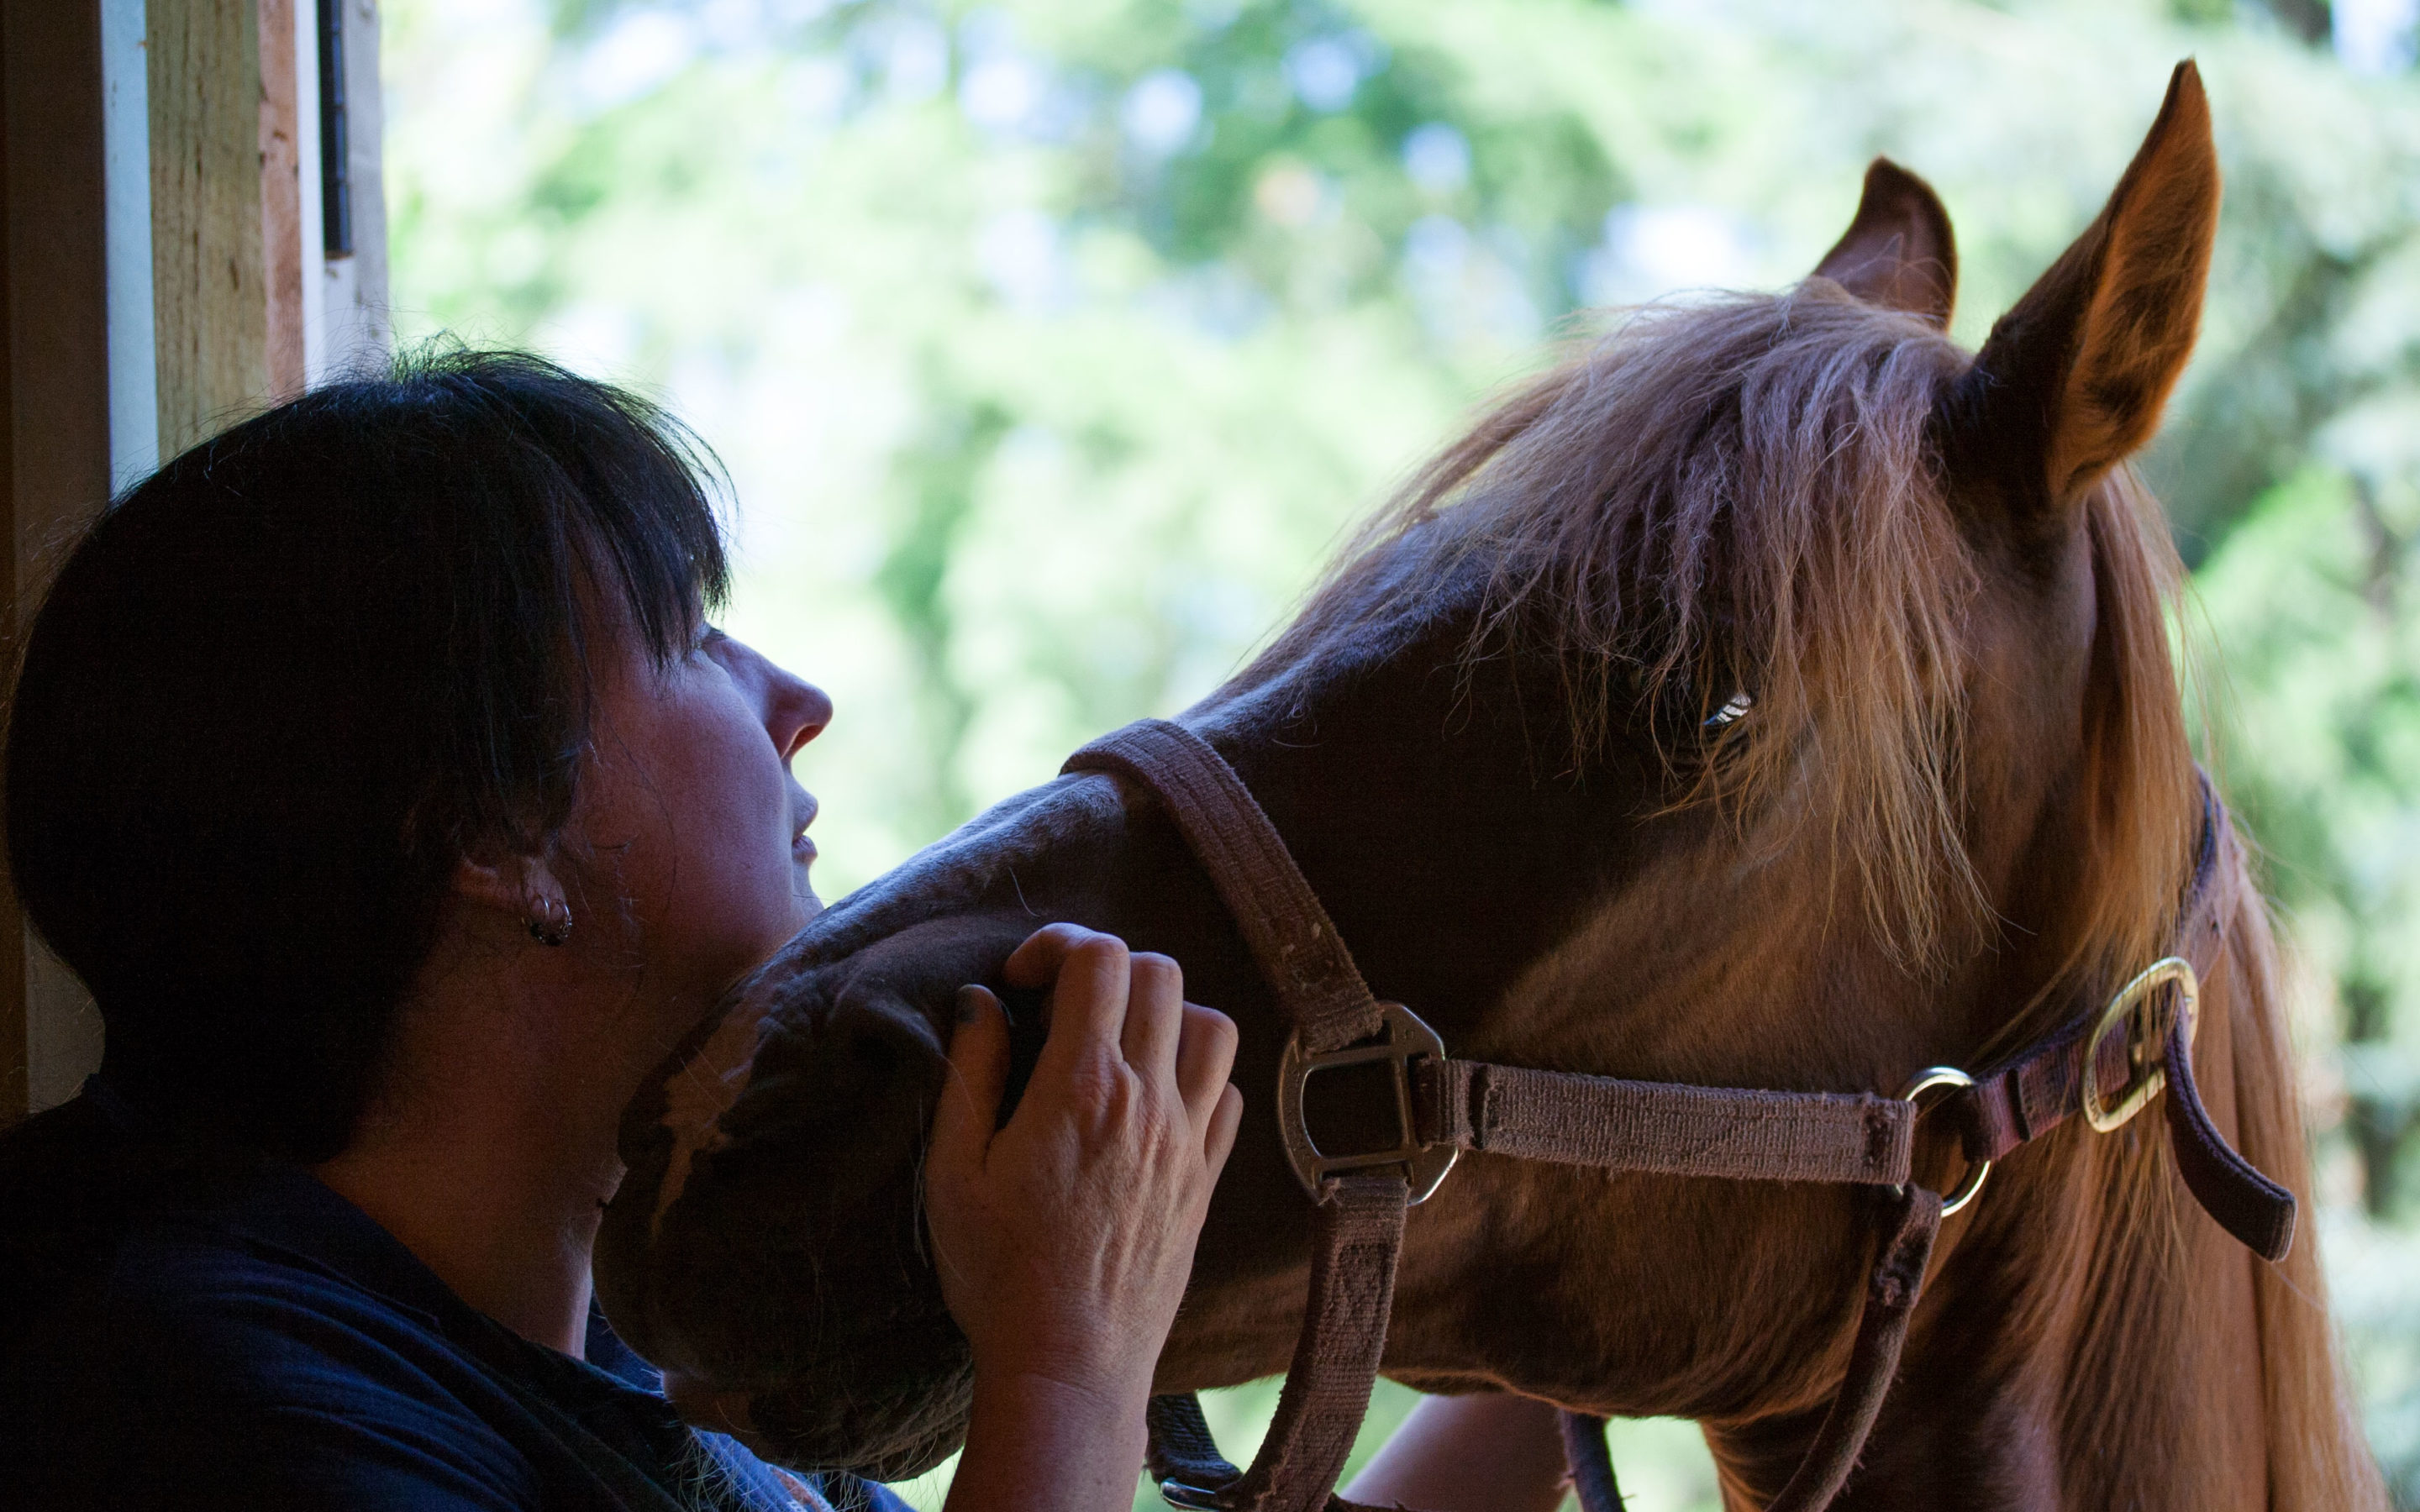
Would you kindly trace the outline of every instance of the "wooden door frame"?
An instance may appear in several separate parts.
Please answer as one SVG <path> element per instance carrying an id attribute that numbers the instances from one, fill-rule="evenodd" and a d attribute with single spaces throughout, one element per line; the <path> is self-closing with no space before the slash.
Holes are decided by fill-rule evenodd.
<path id="1" fill-rule="evenodd" d="M 149 265 L 112 258 L 103 8 L 130 14 L 135 0 L 0 0 L 0 484 L 1 659 L 12 673 L 25 621 L 65 550 L 109 501 L 112 484 L 111 277 L 143 279 L 142 300 L 115 306 L 122 326 L 132 309 L 149 331 L 119 331 L 119 378 L 146 369 L 117 390 L 117 484 L 225 424 L 387 345 L 385 226 L 380 171 L 376 0 L 142 0 L 145 171 L 148 200 Z M 79 982 L 30 935 L 0 868 L 0 1127 L 68 1094 L 98 1052 L 98 1019 Z M 349 254 L 325 246 L 321 215 L 319 57 L 341 55 L 352 213 Z M 149 415 L 128 414 L 132 393 L 154 408 Z"/>
<path id="2" fill-rule="evenodd" d="M 6 479 L 7 528 L 0 531 L 8 595 L 0 616 L 0 650 L 12 670 L 21 646 L 22 608 L 39 589 L 61 545 L 107 501 L 110 478 L 107 316 L 100 6 L 40 0 L 0 0 L 0 476 Z M 59 985 L 51 978 L 34 981 L 34 961 L 13 894 L 0 873 L 0 1123 L 25 1112 L 29 1088 L 31 1008 Z"/>

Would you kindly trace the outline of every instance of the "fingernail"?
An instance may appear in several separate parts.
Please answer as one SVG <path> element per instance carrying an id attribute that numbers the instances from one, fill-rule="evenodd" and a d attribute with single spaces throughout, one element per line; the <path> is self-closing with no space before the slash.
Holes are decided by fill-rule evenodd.
<path id="1" fill-rule="evenodd" d="M 983 1011 L 986 1001 L 992 995 L 984 987 L 978 984 L 967 984 L 959 989 L 955 996 L 955 1016 L 957 1024 L 964 1025 L 973 1022 Z"/>

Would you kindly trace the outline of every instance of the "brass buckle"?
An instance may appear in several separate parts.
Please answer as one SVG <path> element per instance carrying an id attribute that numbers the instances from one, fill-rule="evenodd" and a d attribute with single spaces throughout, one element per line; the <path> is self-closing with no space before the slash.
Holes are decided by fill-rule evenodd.
<path id="1" fill-rule="evenodd" d="M 1973 1078 L 1960 1068 L 1935 1065 L 1919 1072 L 1899 1094 L 1899 1100 L 1913 1103 L 1922 1094 L 1936 1088 L 1964 1088 L 1974 1086 Z M 1978 1195 L 1992 1170 L 1993 1162 L 1987 1159 L 1971 1164 L 1956 1188 L 1943 1199 L 1942 1214 L 1945 1218 L 1960 1211 Z M 1894 1189 L 1902 1196 L 1905 1189 L 1903 1185 Z"/>
<path id="2" fill-rule="evenodd" d="M 2189 1046 L 2197 1029 L 2198 980 L 2193 966 L 2181 957 L 2170 956 L 2153 963 L 2118 991 L 2103 1011 L 2085 1046 L 2081 1071 L 2083 1114 L 2092 1129 L 2108 1134 L 2128 1122 L 2165 1087 L 2163 1039 L 2150 1013 L 2156 988 L 2174 982 Z M 2134 1020 L 2127 1052 L 2132 1069 L 2128 1084 L 2113 1105 L 2103 1103 L 2096 1072 L 2098 1048 L 2113 1028 L 2131 1016 Z"/>
<path id="3" fill-rule="evenodd" d="M 1303 1050 L 1298 1034 L 1288 1039 L 1279 1067 L 1278 1115 L 1284 1149 L 1298 1180 L 1316 1200 L 1326 1177 L 1394 1165 L 1404 1168 L 1412 1205 L 1426 1199 L 1452 1166 L 1459 1152 L 1450 1143 L 1424 1146 L 1419 1142 L 1411 1098 L 1411 1066 L 1423 1057 L 1443 1061 L 1445 1053 L 1440 1037 L 1401 1003 L 1380 1003 L 1384 1025 L 1377 1036 L 1332 1052 L 1314 1054 Z M 1305 1117 L 1305 1095 L 1310 1077 L 1320 1072 L 1373 1062 L 1389 1062 L 1399 1136 L 1394 1146 L 1382 1149 L 1335 1157 L 1322 1153 L 1311 1139 Z"/>

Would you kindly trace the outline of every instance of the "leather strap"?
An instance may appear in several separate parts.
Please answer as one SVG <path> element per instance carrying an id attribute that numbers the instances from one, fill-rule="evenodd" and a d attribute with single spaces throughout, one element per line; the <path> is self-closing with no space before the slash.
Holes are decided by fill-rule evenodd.
<path id="1" fill-rule="evenodd" d="M 1559 1413 L 1559 1427 L 1573 1488 L 1584 1512 L 1621 1512 L 1623 1504 L 1606 1436 L 1606 1418 L 1565 1411 Z"/>
<path id="2" fill-rule="evenodd" d="M 1111 772 L 1159 796 L 1219 895 L 1307 1049 L 1328 1053 L 1380 1032 L 1380 1009 L 1331 920 L 1257 801 L 1233 769 L 1205 741 L 1172 722 L 1151 718 L 1111 733 L 1070 756 L 1062 772 Z"/>
<path id="3" fill-rule="evenodd" d="M 1148 1409 L 1148 1468 L 1172 1502 L 1256 1512 L 1357 1512 L 1357 1505 L 1332 1494 L 1365 1414 L 1384 1345 L 1408 1195 L 1402 1176 L 1357 1173 L 1335 1179 L 1314 1216 L 1311 1280 L 1303 1325 L 1275 1415 L 1250 1471 L 1238 1471 L 1218 1449 L 1195 1395 L 1155 1396 Z"/>
<path id="4" fill-rule="evenodd" d="M 1421 1062 L 1413 1071 L 1415 1122 L 1421 1141 L 1541 1161 L 1657 1174 L 1769 1180 L 1896 1184 L 1908 1180 L 1916 1108 L 1906 1101 L 1869 1094 L 1788 1093 L 1652 1083 L 1451 1059 Z"/>
<path id="5" fill-rule="evenodd" d="M 1337 1178 L 1314 1211 L 1311 1285 L 1305 1318 L 1271 1427 L 1253 1463 L 1222 1502 L 1236 1512 L 1315 1512 L 1328 1504 L 1366 1412 L 1383 1353 L 1408 1200 L 1407 1183 L 1399 1173 L 1360 1172 Z"/>
<path id="6" fill-rule="evenodd" d="M 1301 1330 L 1275 1417 L 1251 1467 L 1239 1473 L 1216 1449 L 1196 1400 L 1155 1406 L 1150 1459 L 1168 1495 L 1204 1500 L 1235 1512 L 1308 1512 L 1350 1506 L 1332 1493 L 1368 1406 L 1384 1346 L 1409 1195 L 1403 1174 L 1376 1169 L 1342 1175 L 1325 1183 L 1313 1211 L 1311 1281 Z M 1100 739 L 1069 758 L 1063 771 L 1111 773 L 1158 797 L 1218 890 L 1298 1039 L 1315 1052 L 1334 1051 L 1381 1032 L 1382 1012 L 1339 933 L 1263 810 L 1233 769 L 1205 741 L 1169 721 L 1146 720 Z"/>
<path id="7" fill-rule="evenodd" d="M 1957 1121 L 1968 1160 L 1999 1159 L 2080 1112 L 2085 1078 L 2091 1075 L 2104 1100 L 2123 1090 L 2133 1074 L 2125 1034 L 2113 1032 L 2095 1044 L 2088 1068 L 2084 1057 L 2099 1020 L 2098 1004 L 2085 1004 L 2061 1030 L 2003 1060 L 1948 1101 L 1943 1112 Z M 2202 1103 L 2192 1070 L 2190 1027 L 2171 1006 L 2160 1036 L 2166 1078 L 2164 1116 L 2180 1174 L 2202 1208 L 2229 1233 L 2268 1261 L 2281 1260 L 2289 1250 L 2297 1218 L 2292 1193 L 2263 1176 L 2225 1141 Z M 2201 777 L 2205 813 L 2193 878 L 2184 899 L 2173 944 L 2203 980 L 2216 980 L 2224 957 L 2240 865 L 2231 826 L 2205 775 Z"/>
<path id="8" fill-rule="evenodd" d="M 1913 1183 L 1889 1201 L 1894 1211 L 1871 1273 L 1846 1375 L 1805 1459 L 1766 1512 L 1814 1512 L 1830 1504 L 1854 1469 L 1893 1381 L 1941 1219 L 1941 1197 Z M 1617 1507 L 1590 1512 L 1620 1512 Z"/>
<path id="9" fill-rule="evenodd" d="M 1218 1450 L 1197 1395 L 1185 1393 L 1152 1396 L 1146 1407 L 1147 1442 L 1146 1467 L 1155 1481 L 1216 1493 L 1236 1483 L 1244 1473 Z"/>
<path id="10" fill-rule="evenodd" d="M 1218 1452 L 1195 1395 L 1155 1396 L 1147 1411 L 1149 1468 L 1172 1504 L 1251 1512 L 1358 1512 L 1358 1505 L 1332 1493 L 1368 1409 L 1385 1339 L 1409 1191 L 1400 1174 L 1355 1173 L 1333 1180 L 1314 1216 L 1311 1277 L 1304 1321 L 1273 1419 L 1250 1470 L 1239 1471 Z"/>
<path id="11" fill-rule="evenodd" d="M 1967 1160 L 2001 1160 L 2020 1147 L 2045 1134 L 2082 1110 L 2083 1047 L 2098 1018 L 2088 1008 L 2054 1035 L 2024 1049 L 2017 1057 L 1978 1076 L 1973 1086 L 1944 1103 L 1944 1116 L 1957 1119 Z M 2104 1095 L 2113 1096 L 2125 1086 L 2131 1072 L 2123 1036 L 2112 1035 L 2102 1041 L 2092 1071 Z"/>
<path id="12" fill-rule="evenodd" d="M 2194 1080 L 2190 1043 L 2180 1024 L 2171 1024 L 2166 1039 L 2164 1112 L 2180 1174 L 2203 1209 L 2231 1235 L 2269 1262 L 2282 1261 L 2290 1250 L 2296 1225 L 2297 1205 L 2294 1194 L 2265 1177 L 2227 1143 L 2211 1123 Z"/>

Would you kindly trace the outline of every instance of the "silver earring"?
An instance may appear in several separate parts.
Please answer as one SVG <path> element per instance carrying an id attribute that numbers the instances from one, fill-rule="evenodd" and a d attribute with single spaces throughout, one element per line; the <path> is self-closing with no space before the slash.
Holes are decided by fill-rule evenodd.
<path id="1" fill-rule="evenodd" d="M 534 899 L 525 923 L 532 938 L 548 947 L 561 947 L 566 943 L 573 926 L 573 918 L 566 902 L 551 896 Z"/>

